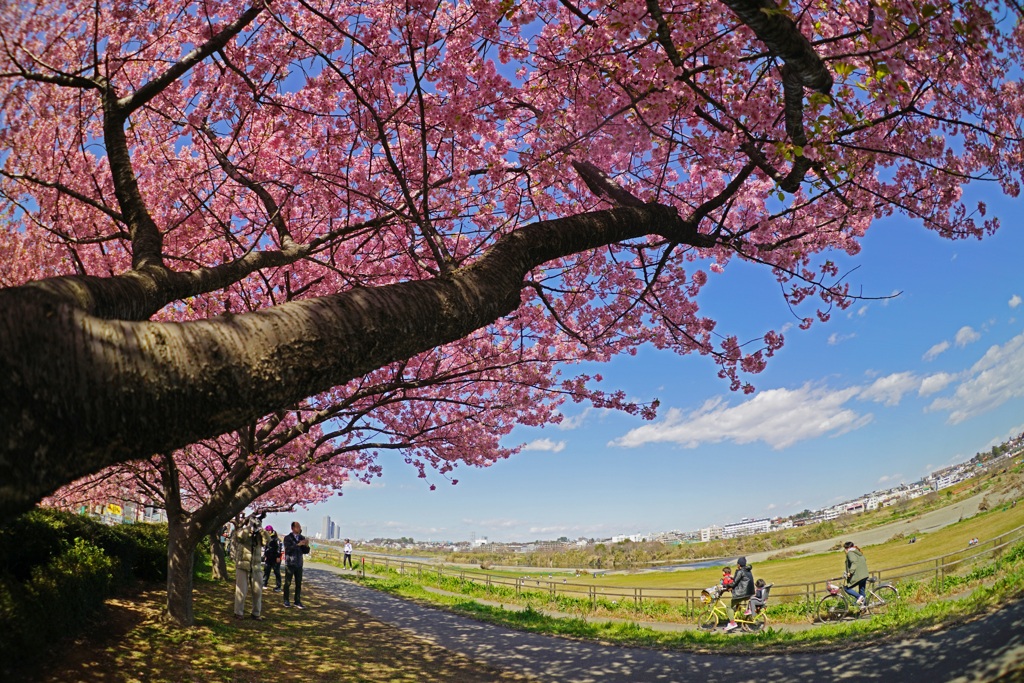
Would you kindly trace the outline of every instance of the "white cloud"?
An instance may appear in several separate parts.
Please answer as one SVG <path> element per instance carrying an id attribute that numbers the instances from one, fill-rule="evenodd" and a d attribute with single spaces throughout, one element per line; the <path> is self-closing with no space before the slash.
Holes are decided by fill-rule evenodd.
<path id="1" fill-rule="evenodd" d="M 931 347 L 923 356 L 923 360 L 928 361 L 933 360 L 950 348 L 950 343 L 945 340 Z"/>
<path id="2" fill-rule="evenodd" d="M 368 482 L 363 481 L 357 478 L 353 478 L 345 481 L 342 489 L 351 490 L 382 489 L 386 487 L 386 483 L 377 477 Z"/>
<path id="3" fill-rule="evenodd" d="M 920 380 L 909 372 L 901 372 L 879 378 L 861 392 L 860 397 L 866 399 L 882 403 L 887 406 L 894 406 L 898 405 L 904 394 L 919 388 Z"/>
<path id="4" fill-rule="evenodd" d="M 1021 296 L 1015 294 L 1009 299 L 1008 305 L 1012 308 L 1016 308 L 1021 305 L 1022 301 Z"/>
<path id="5" fill-rule="evenodd" d="M 955 424 L 993 409 L 1014 398 L 1024 396 L 1024 334 L 1020 334 L 1001 346 L 993 346 L 964 374 L 968 377 L 960 383 L 952 396 L 937 398 L 929 405 L 929 410 L 948 411 L 948 422 Z"/>
<path id="6" fill-rule="evenodd" d="M 890 302 L 894 300 L 902 294 L 902 290 L 896 290 L 894 289 L 888 297 L 883 298 L 881 302 L 881 306 L 888 306 Z"/>
<path id="7" fill-rule="evenodd" d="M 844 341 L 854 338 L 856 335 L 852 333 L 850 334 L 842 335 L 837 333 L 833 333 L 828 337 L 827 342 L 828 344 L 834 346 Z"/>
<path id="8" fill-rule="evenodd" d="M 904 474 L 898 473 L 896 474 L 888 475 L 884 475 L 878 479 L 877 483 L 882 484 L 892 481 L 900 481 L 904 478 Z"/>
<path id="9" fill-rule="evenodd" d="M 928 396 L 942 390 L 951 383 L 956 380 L 956 375 L 943 372 L 941 372 L 924 377 L 921 381 L 918 393 L 921 396 Z"/>
<path id="10" fill-rule="evenodd" d="M 861 427 L 871 421 L 872 415 L 861 415 L 844 406 L 862 391 L 859 387 L 834 390 L 806 384 L 797 390 L 777 389 L 763 391 L 753 398 L 735 406 L 720 398 L 707 401 L 699 408 L 687 414 L 677 408 L 670 408 L 662 420 L 633 429 L 608 445 L 633 448 L 650 443 L 674 443 L 686 448 L 695 448 L 703 443 L 716 443 L 728 440 L 740 444 L 763 441 L 778 451 L 801 441 L 825 435 L 836 436 Z"/>
<path id="11" fill-rule="evenodd" d="M 566 446 L 566 441 L 553 441 L 547 438 L 543 438 L 529 442 L 523 446 L 523 451 L 543 451 L 557 453 L 562 451 Z"/>
<path id="12" fill-rule="evenodd" d="M 607 409 L 596 408 L 588 406 L 583 411 L 576 415 L 570 416 L 563 415 L 562 421 L 555 426 L 561 430 L 574 430 L 580 428 L 586 423 L 594 419 L 601 420 L 611 411 Z"/>
<path id="13" fill-rule="evenodd" d="M 962 348 L 980 339 L 981 335 L 970 326 L 964 326 L 956 333 L 955 338 L 956 345 Z"/>
<path id="14" fill-rule="evenodd" d="M 482 520 L 465 518 L 461 520 L 463 524 L 469 525 L 474 528 L 502 530 L 520 527 L 526 523 L 516 519 L 507 519 L 503 518 Z"/>
<path id="15" fill-rule="evenodd" d="M 1023 433 L 1024 433 L 1024 422 L 1008 429 L 1003 436 L 994 437 L 986 446 L 984 450 L 988 450 L 997 445 L 1003 444 L 1008 440 L 1016 437 Z"/>

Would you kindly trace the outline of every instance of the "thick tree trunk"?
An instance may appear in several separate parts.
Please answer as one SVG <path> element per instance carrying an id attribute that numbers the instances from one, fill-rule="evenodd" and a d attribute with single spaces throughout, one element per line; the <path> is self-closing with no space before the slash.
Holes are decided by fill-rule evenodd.
<path id="1" fill-rule="evenodd" d="M 699 233 L 672 208 L 653 204 L 595 212 L 532 224 L 498 240 L 485 256 L 445 277 L 375 288 L 358 288 L 331 296 L 290 302 L 247 314 L 186 323 L 136 322 L 106 319 L 85 312 L 44 282 L 0 291 L 0 398 L 0 422 L 6 430 L 0 445 L 0 519 L 24 510 L 61 485 L 109 465 L 173 449 L 220 434 L 385 365 L 466 336 L 518 308 L 523 279 L 534 268 L 553 259 L 654 233 L 679 243 L 710 246 L 715 239 Z"/>
<path id="2" fill-rule="evenodd" d="M 190 534 L 190 528 L 182 524 L 179 518 L 176 523 L 169 518 L 167 589 L 167 596 L 165 618 L 172 623 L 179 626 L 190 626 L 194 623 L 193 600 L 193 578 L 195 551 L 202 536 L 194 531 Z"/>
<path id="3" fill-rule="evenodd" d="M 219 532 L 212 532 L 209 536 L 211 547 L 212 578 L 216 580 L 228 580 L 229 578 L 227 570 L 225 549 L 221 542 Z"/>

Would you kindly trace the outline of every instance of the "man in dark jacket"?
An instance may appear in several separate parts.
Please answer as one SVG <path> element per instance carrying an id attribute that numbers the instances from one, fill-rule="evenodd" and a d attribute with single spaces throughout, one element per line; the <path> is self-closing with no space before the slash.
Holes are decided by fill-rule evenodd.
<path id="1" fill-rule="evenodd" d="M 727 615 L 729 622 L 725 629 L 727 633 L 739 627 L 734 619 L 734 611 L 739 608 L 742 603 L 747 601 L 755 594 L 755 587 L 751 569 L 747 564 L 745 557 L 739 557 L 737 561 L 737 569 L 734 575 L 734 582 L 732 588 L 732 597 L 730 603 L 726 608 Z"/>
<path id="2" fill-rule="evenodd" d="M 285 562 L 286 568 L 284 587 L 284 605 L 288 607 L 292 606 L 289 600 L 291 583 L 294 576 L 295 582 L 295 607 L 301 609 L 305 608 L 301 602 L 301 594 L 303 555 L 310 553 L 309 542 L 301 533 L 301 525 L 297 522 L 291 522 L 291 533 L 285 536 L 284 541 Z"/>
<path id="3" fill-rule="evenodd" d="M 280 539 L 271 525 L 267 525 L 265 530 L 270 534 L 270 538 L 264 549 L 263 556 L 264 567 L 263 570 L 263 587 L 267 588 L 271 573 L 274 573 L 276 580 L 276 584 L 273 591 L 280 591 L 281 587 L 281 573 L 280 569 L 282 549 Z"/>

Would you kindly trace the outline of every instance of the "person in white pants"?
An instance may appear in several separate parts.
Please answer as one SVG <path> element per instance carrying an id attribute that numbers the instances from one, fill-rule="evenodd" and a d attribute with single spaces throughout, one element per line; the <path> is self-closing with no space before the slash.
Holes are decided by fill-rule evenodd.
<path id="1" fill-rule="evenodd" d="M 251 590 L 253 598 L 253 608 L 251 614 L 252 619 L 262 620 L 262 574 L 257 568 L 262 549 L 266 542 L 265 534 L 259 527 L 259 521 L 253 520 L 237 527 L 233 538 L 234 558 L 236 573 L 234 605 L 234 615 L 236 619 L 243 619 L 245 603 L 248 592 Z"/>

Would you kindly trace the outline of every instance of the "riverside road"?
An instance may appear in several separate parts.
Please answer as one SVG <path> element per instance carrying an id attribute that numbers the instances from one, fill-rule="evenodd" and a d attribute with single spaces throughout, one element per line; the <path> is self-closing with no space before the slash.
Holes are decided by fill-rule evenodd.
<path id="1" fill-rule="evenodd" d="M 1024 681 L 1024 601 L 1019 601 L 983 619 L 953 628 L 852 651 L 774 655 L 733 655 L 699 654 L 607 645 L 515 631 L 402 600 L 346 580 L 335 567 L 311 562 L 306 574 L 312 586 L 336 596 L 351 607 L 379 621 L 404 629 L 447 649 L 500 669 L 522 673 L 548 683 L 597 683 L 752 682 L 869 681 L 883 683 L 997 681 Z"/>

